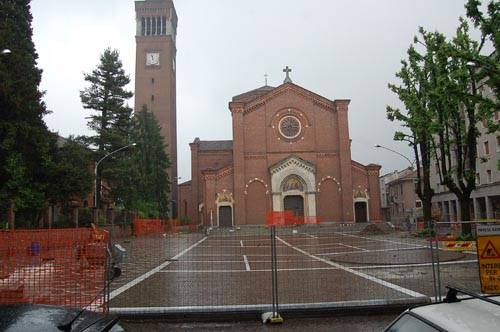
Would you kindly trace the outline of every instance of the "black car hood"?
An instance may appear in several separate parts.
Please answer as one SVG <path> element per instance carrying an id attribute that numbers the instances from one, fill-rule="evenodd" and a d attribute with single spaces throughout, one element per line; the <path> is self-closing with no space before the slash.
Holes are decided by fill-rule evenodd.
<path id="1" fill-rule="evenodd" d="M 78 314 L 79 310 L 62 307 L 45 305 L 21 304 L 16 304 L 12 305 L 0 305 L 0 331 L 11 332 L 36 332 L 43 331 L 50 332 L 54 331 L 61 332 L 58 328 L 59 325 L 69 322 L 74 317 Z M 72 332 L 99 332 L 111 322 L 115 317 L 88 311 L 84 311 L 81 315 L 72 325 Z M 120 331 L 124 331 L 117 323 L 110 331 L 116 332 Z"/>

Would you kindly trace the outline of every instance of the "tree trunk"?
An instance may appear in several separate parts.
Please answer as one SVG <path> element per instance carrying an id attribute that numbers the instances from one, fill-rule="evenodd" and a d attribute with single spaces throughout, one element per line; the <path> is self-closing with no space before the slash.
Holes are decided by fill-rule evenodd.
<path id="1" fill-rule="evenodd" d="M 459 221 L 471 221 L 470 200 L 470 199 L 469 195 L 462 195 L 457 198 L 459 198 L 461 215 L 461 220 Z M 462 224 L 462 234 L 466 235 L 471 234 L 471 224 L 469 223 L 465 223 L 467 224 Z"/>
<path id="2" fill-rule="evenodd" d="M 13 200 L 11 202 L 10 200 L 9 206 L 7 212 L 7 221 L 9 229 L 13 230 L 15 227 L 15 212 L 14 207 L 15 209 L 15 204 Z"/>
<path id="3" fill-rule="evenodd" d="M 79 226 L 79 219 L 78 221 L 79 216 L 79 212 L 78 208 L 74 208 L 72 212 L 73 220 L 73 222 L 76 228 L 80 227 Z"/>
<path id="4" fill-rule="evenodd" d="M 423 219 L 425 223 L 432 219 L 432 201 L 431 203 L 432 197 L 429 198 L 425 197 L 422 201 L 423 215 Z"/>

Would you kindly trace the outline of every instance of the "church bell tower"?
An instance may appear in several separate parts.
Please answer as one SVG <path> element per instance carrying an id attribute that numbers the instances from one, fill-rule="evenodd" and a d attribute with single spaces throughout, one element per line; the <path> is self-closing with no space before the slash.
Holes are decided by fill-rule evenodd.
<path id="1" fill-rule="evenodd" d="M 136 22 L 136 60 L 135 83 L 135 110 L 140 111 L 144 105 L 153 113 L 161 126 L 161 131 L 167 145 L 166 150 L 171 162 L 171 167 L 168 173 L 171 181 L 171 190 L 172 212 L 176 218 L 177 192 L 177 146 L 176 123 L 176 43 L 177 17 L 174 5 L 172 0 L 147 0 L 135 2 Z"/>

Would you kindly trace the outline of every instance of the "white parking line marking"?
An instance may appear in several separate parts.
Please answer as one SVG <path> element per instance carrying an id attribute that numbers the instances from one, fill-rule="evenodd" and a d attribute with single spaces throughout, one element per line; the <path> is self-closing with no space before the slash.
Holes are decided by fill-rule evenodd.
<path id="1" fill-rule="evenodd" d="M 417 263 L 413 264 L 408 264 L 386 265 L 379 265 L 357 266 L 349 267 L 347 268 L 356 269 L 383 269 L 398 268 L 415 267 L 419 267 L 432 266 L 432 263 Z M 440 265 L 455 265 L 468 264 L 477 262 L 477 260 L 464 260 L 462 261 L 440 262 Z"/>
<path id="2" fill-rule="evenodd" d="M 240 240 L 240 246 L 243 247 L 244 247 L 243 242 L 243 240 Z"/>
<path id="3" fill-rule="evenodd" d="M 245 272 L 243 273 L 254 272 L 270 272 L 272 269 L 260 269 L 248 270 L 243 270 L 163 270 L 158 273 L 240 273 Z M 288 268 L 278 269 L 278 272 L 283 271 L 301 271 L 324 270 L 338 270 L 341 268 L 331 267 L 322 267 L 318 268 Z"/>
<path id="4" fill-rule="evenodd" d="M 246 255 L 243 255 L 244 263 L 245 261 L 245 266 L 247 271 L 251 271 L 250 267 L 249 262 Z"/>
<path id="5" fill-rule="evenodd" d="M 318 253 L 315 255 L 321 256 L 340 255 L 340 254 L 361 253 L 381 252 L 396 251 L 408 251 L 426 248 L 428 247 L 418 246 L 420 247 L 414 246 L 416 247 L 398 248 L 378 249 L 359 251 L 350 251 L 338 252 L 322 253 Z"/>
<path id="6" fill-rule="evenodd" d="M 164 268 L 173 262 L 170 260 L 163 263 L 147 272 L 131 281 L 115 290 L 110 293 L 109 298 L 110 300 L 134 286 L 138 284 L 151 276 L 156 273 L 159 272 Z M 187 248 L 182 251 L 175 256 L 170 259 L 174 260 L 177 259 L 197 246 L 207 239 L 207 237 L 205 237 L 200 240 L 194 244 Z"/>
<path id="7" fill-rule="evenodd" d="M 341 232 L 335 232 L 333 233 L 338 234 L 346 236 L 358 238 L 367 240 L 374 241 L 386 242 L 404 245 L 408 245 L 410 243 L 407 243 L 395 241 L 390 240 L 373 238 L 350 234 L 345 233 Z"/>
<path id="8" fill-rule="evenodd" d="M 344 243 L 339 243 L 339 245 L 346 247 L 355 249 L 363 251 L 368 251 L 368 250 L 363 248 L 350 245 L 342 244 Z"/>
<path id="9" fill-rule="evenodd" d="M 301 253 L 311 258 L 315 259 L 324 263 L 331 266 L 336 267 L 345 271 L 374 282 L 381 285 L 392 289 L 411 296 L 414 297 L 426 297 L 423 294 L 413 291 L 377 278 L 355 270 L 348 268 L 336 263 L 332 262 L 309 253 L 288 243 L 277 236 L 276 239 L 277 239 L 284 244 Z"/>

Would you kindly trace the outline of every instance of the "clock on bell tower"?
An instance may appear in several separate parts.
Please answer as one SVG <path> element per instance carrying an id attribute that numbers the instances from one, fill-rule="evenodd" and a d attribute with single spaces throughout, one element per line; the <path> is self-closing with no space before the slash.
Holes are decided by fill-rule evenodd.
<path id="1" fill-rule="evenodd" d="M 176 124 L 176 78 L 175 67 L 177 16 L 174 5 L 172 0 L 146 0 L 135 2 L 136 22 L 136 60 L 135 83 L 135 110 L 140 111 L 144 105 L 153 113 L 161 126 L 166 145 L 166 150 L 171 162 L 169 173 L 171 184 L 171 191 L 172 211 L 175 216 L 177 197 L 177 147 Z"/>

